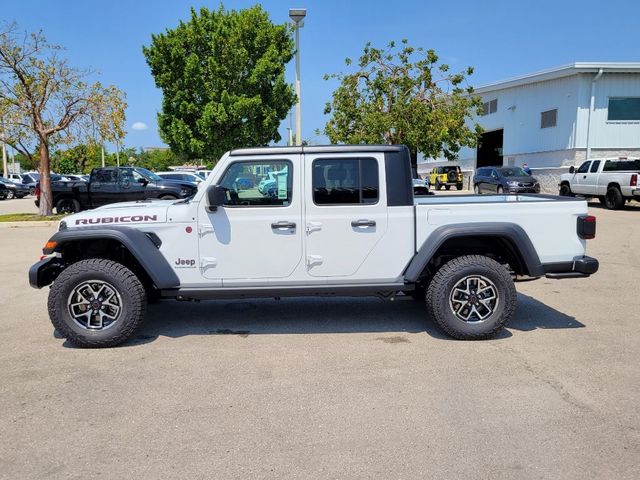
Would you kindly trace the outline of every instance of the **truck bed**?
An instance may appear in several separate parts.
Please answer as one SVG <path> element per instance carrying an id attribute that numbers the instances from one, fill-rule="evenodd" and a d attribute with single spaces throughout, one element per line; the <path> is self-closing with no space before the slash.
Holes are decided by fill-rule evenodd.
<path id="1" fill-rule="evenodd" d="M 470 225 L 476 223 L 512 223 L 520 226 L 526 231 L 538 254 L 541 263 L 545 264 L 557 262 L 583 255 L 587 243 L 576 234 L 577 217 L 588 214 L 587 204 L 584 199 L 535 194 L 524 195 L 460 195 L 423 197 L 415 200 L 416 218 L 416 245 L 418 249 L 436 229 L 450 225 L 461 224 Z"/>

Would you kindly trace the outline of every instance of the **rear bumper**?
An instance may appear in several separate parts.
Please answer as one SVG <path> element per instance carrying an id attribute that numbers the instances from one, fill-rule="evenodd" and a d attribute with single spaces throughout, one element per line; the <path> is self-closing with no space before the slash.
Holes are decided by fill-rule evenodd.
<path id="1" fill-rule="evenodd" d="M 597 272 L 599 267 L 599 263 L 598 260 L 592 257 L 584 256 L 575 259 L 571 262 L 564 262 L 548 264 L 544 264 L 543 267 L 547 278 L 555 279 L 578 278 L 587 277 Z"/>
<path id="2" fill-rule="evenodd" d="M 51 257 L 46 257 L 35 264 L 30 268 L 28 273 L 30 286 L 37 289 L 50 285 L 62 270 L 57 257 Z"/>

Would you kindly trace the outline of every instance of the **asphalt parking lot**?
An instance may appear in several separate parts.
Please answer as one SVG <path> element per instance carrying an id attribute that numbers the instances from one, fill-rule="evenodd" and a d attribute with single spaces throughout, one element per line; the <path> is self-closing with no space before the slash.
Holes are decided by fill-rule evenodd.
<path id="1" fill-rule="evenodd" d="M 146 323 L 135 339 L 123 347 L 105 350 L 78 350 L 55 336 L 46 311 L 47 292 L 29 289 L 26 272 L 53 231 L 53 227 L 0 228 L 0 249 L 2 256 L 0 310 L 0 478 L 383 478 L 477 478 L 640 479 L 640 318 L 638 276 L 640 269 L 640 203 L 612 213 L 592 203 L 591 210 L 598 218 L 598 238 L 589 242 L 588 253 L 601 261 L 600 273 L 588 279 L 518 283 L 519 306 L 513 323 L 498 339 L 480 342 L 453 341 L 436 331 L 421 305 L 406 298 L 391 302 L 374 299 L 296 299 L 189 303 L 167 302 L 149 306 Z"/>

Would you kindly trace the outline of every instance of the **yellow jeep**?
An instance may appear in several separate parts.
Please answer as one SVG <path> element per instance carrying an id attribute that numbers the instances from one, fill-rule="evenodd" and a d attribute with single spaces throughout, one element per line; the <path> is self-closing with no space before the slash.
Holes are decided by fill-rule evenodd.
<path id="1" fill-rule="evenodd" d="M 436 190 L 441 190 L 443 186 L 447 190 L 448 190 L 455 185 L 458 191 L 463 189 L 463 175 L 459 166 L 441 166 L 439 167 L 434 167 L 431 172 L 429 177 L 430 183 Z"/>

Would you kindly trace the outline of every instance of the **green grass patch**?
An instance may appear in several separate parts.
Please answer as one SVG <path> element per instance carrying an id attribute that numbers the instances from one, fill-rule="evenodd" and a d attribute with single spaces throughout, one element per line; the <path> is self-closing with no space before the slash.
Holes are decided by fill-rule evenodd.
<path id="1" fill-rule="evenodd" d="M 31 221 L 57 221 L 65 217 L 67 215 L 62 215 L 42 216 L 38 214 L 32 213 L 15 213 L 13 214 L 6 214 L 0 215 L 0 222 L 8 222 Z"/>

